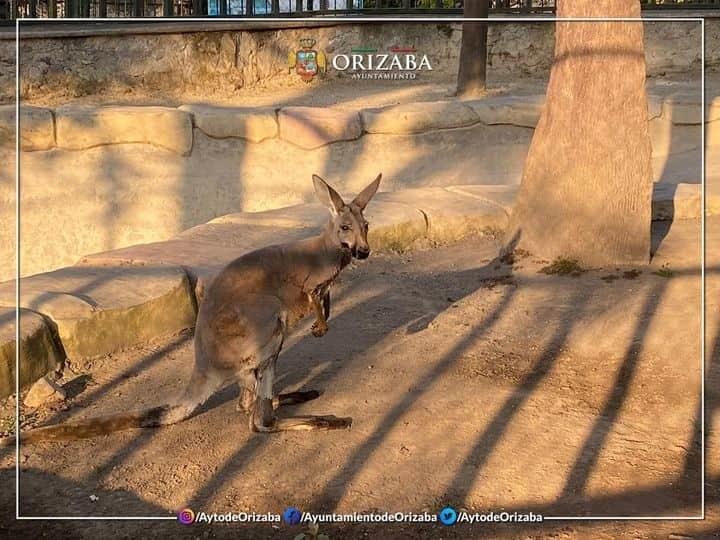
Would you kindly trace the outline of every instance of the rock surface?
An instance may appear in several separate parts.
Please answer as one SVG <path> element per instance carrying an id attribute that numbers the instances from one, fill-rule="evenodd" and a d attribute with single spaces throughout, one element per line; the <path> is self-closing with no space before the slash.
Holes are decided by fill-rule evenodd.
<path id="1" fill-rule="evenodd" d="M 48 109 L 31 106 L 21 106 L 20 111 L 20 148 L 24 151 L 46 150 L 52 148 L 55 144 L 53 113 Z M 0 145 L 14 146 L 15 138 L 15 105 L 0 106 Z"/>
<path id="2" fill-rule="evenodd" d="M 489 125 L 504 124 L 533 128 L 537 125 L 545 99 L 541 94 L 536 96 L 506 96 L 492 97 L 479 100 L 467 101 L 466 104 L 472 109 L 482 122 Z"/>
<path id="3" fill-rule="evenodd" d="M 271 108 L 248 108 L 199 105 L 184 105 L 179 108 L 192 114 L 195 126 L 209 136 L 216 138 L 242 138 L 256 143 L 277 136 L 278 130 L 275 110 Z"/>
<path id="4" fill-rule="evenodd" d="M 24 388 L 58 366 L 63 360 L 61 352 L 58 348 L 49 327 L 43 317 L 29 310 L 20 309 L 20 345 L 19 349 L 20 387 Z M 17 344 L 16 339 L 15 309 L 10 307 L 0 307 L 0 399 L 15 393 L 16 353 Z"/>
<path id="5" fill-rule="evenodd" d="M 48 376 L 44 376 L 36 381 L 32 386 L 26 396 L 23 402 L 27 407 L 37 408 L 42 406 L 47 403 L 64 400 L 66 396 L 65 390 Z"/>
<path id="6" fill-rule="evenodd" d="M 188 276 L 191 289 L 198 301 L 202 298 L 204 289 L 209 281 L 227 264 L 242 253 L 237 250 L 215 243 L 184 239 L 176 239 L 167 241 L 143 244 L 95 254 L 84 257 L 79 261 L 78 266 L 117 266 L 124 265 L 147 266 L 168 265 L 183 268 Z"/>
<path id="7" fill-rule="evenodd" d="M 104 145 L 128 143 L 145 143 L 161 147 L 182 155 L 188 155 L 192 148 L 192 125 L 190 113 L 175 108 L 161 107 L 108 106 L 104 107 L 62 107 L 56 110 L 56 134 L 58 147 L 71 150 L 85 149 Z"/>
<path id="8" fill-rule="evenodd" d="M 430 239 L 443 242 L 456 240 L 469 234 L 493 232 L 504 229 L 508 221 L 508 213 L 498 204 L 452 191 L 439 187 L 429 187 L 404 190 L 400 192 L 391 192 L 379 194 L 378 201 L 401 203 L 418 210 L 424 215 L 427 221 L 427 235 Z"/>
<path id="9" fill-rule="evenodd" d="M 652 219 L 658 221 L 671 221 L 677 219 L 697 219 L 701 216 L 702 200 L 702 186 L 698 184 L 688 183 L 674 184 L 656 183 L 653 188 L 652 213 Z M 713 185 L 707 187 L 705 204 L 706 216 L 720 215 L 720 188 Z"/>
<path id="10" fill-rule="evenodd" d="M 57 332 L 68 358 L 73 359 L 107 354 L 140 343 L 157 336 L 194 326 L 195 313 L 187 276 L 181 268 L 167 265 L 106 267 L 96 266 L 74 266 L 22 279 L 20 306 L 43 314 L 57 326 Z M 15 302 L 13 281 L 0 284 L 0 306 L 11 307 Z"/>
<path id="11" fill-rule="evenodd" d="M 419 133 L 439 129 L 454 128 L 468 126 L 478 122 L 478 118 L 471 108 L 457 101 L 448 101 L 446 102 L 424 102 L 399 105 L 376 109 L 366 109 L 361 112 L 364 129 L 367 133 L 404 134 Z"/>
<path id="12" fill-rule="evenodd" d="M 362 128 L 359 115 L 354 111 L 344 111 L 333 109 L 310 107 L 285 107 L 279 111 L 278 116 L 280 137 L 285 140 L 305 149 L 317 148 L 334 142 L 358 139 L 362 134 Z"/>

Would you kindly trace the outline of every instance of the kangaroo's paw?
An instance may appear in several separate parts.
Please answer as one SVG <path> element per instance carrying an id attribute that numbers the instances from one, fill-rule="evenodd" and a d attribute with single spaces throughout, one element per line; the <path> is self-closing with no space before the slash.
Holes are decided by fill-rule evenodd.
<path id="1" fill-rule="evenodd" d="M 351 427 L 352 418 L 342 418 L 331 415 L 326 416 L 302 416 L 286 418 L 279 418 L 274 420 L 271 425 L 265 426 L 254 426 L 254 431 L 261 432 L 301 431 L 347 429 Z"/>
<path id="2" fill-rule="evenodd" d="M 255 400 L 255 396 L 254 392 L 246 388 L 241 388 L 240 396 L 237 402 L 236 406 L 236 410 L 240 412 L 249 413 L 253 410 Z"/>
<path id="3" fill-rule="evenodd" d="M 312 325 L 311 331 L 313 336 L 317 337 L 321 337 L 325 335 L 329 329 L 326 323 L 317 321 Z"/>
<path id="4" fill-rule="evenodd" d="M 303 403 L 309 401 L 316 399 L 320 396 L 320 392 L 313 390 L 308 391 L 300 391 L 281 394 L 273 398 L 273 408 L 277 409 L 278 407 Z"/>

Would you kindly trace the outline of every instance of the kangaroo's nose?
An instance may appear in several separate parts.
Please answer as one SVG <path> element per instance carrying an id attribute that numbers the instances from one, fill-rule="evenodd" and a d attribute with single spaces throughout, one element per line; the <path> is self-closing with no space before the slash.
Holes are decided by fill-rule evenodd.
<path id="1" fill-rule="evenodd" d="M 358 248 L 357 253 L 357 258 L 360 259 L 365 259 L 369 256 L 370 252 L 370 248 Z"/>

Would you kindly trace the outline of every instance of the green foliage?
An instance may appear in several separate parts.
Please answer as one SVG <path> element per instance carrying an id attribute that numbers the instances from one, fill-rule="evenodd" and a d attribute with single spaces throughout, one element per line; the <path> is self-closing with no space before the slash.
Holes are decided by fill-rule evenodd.
<path id="1" fill-rule="evenodd" d="M 577 260 L 559 257 L 549 265 L 541 268 L 539 272 L 550 275 L 563 275 L 578 276 L 587 271 L 580 266 Z"/>
<path id="2" fill-rule="evenodd" d="M 675 272 L 671 269 L 668 267 L 667 263 L 664 263 L 659 269 L 651 273 L 660 277 L 666 278 L 670 278 L 674 276 Z"/>
<path id="3" fill-rule="evenodd" d="M 416 7 L 421 8 L 429 9 L 436 8 L 436 0 L 418 0 L 416 3 Z M 451 8 L 455 7 L 455 0 L 442 0 L 442 8 Z"/>

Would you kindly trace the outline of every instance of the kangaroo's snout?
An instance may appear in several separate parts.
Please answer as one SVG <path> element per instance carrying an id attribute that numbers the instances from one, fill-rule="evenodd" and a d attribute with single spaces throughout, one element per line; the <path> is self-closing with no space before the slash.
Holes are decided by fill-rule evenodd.
<path id="1" fill-rule="evenodd" d="M 353 255 L 358 259 L 367 259 L 370 254 L 370 249 L 368 248 L 359 248 L 355 250 L 357 252 Z"/>

